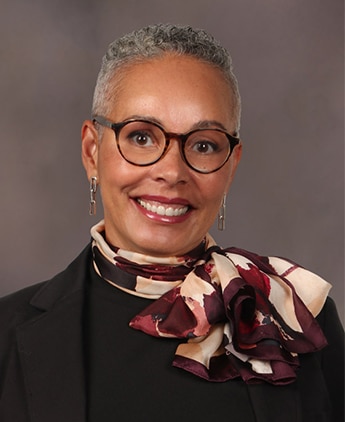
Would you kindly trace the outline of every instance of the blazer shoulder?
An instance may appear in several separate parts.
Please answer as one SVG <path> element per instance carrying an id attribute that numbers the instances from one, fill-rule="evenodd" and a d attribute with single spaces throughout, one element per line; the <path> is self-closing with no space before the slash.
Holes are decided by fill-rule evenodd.
<path id="1" fill-rule="evenodd" d="M 332 405 L 333 416 L 331 421 L 344 421 L 344 375 L 345 371 L 344 364 L 344 355 L 345 357 L 344 344 L 345 339 L 343 327 L 339 317 L 338 312 L 333 299 L 328 297 L 324 306 L 317 318 L 329 345 L 317 353 L 325 382 L 327 386 L 328 392 Z"/>
<path id="2" fill-rule="evenodd" d="M 10 319 L 15 320 L 16 315 L 21 314 L 26 314 L 30 307 L 29 305 L 31 298 L 49 281 L 43 281 L 30 286 L 29 286 L 0 298 L 0 329 L 4 326 L 8 325 Z"/>
<path id="3" fill-rule="evenodd" d="M 333 334 L 338 335 L 343 335 L 344 331 L 335 302 L 332 298 L 328 296 L 322 309 L 319 314 L 316 318 L 321 327 L 325 330 Z"/>
<path id="4" fill-rule="evenodd" d="M 34 284 L 14 292 L 0 298 L 0 333 L 7 329 L 12 325 L 17 325 L 22 322 L 31 317 L 41 313 L 40 311 L 47 309 L 56 301 L 67 294 L 81 284 L 85 276 L 86 268 L 89 261 L 91 250 L 90 245 L 88 245 L 68 267 L 56 275 L 51 279 Z"/>

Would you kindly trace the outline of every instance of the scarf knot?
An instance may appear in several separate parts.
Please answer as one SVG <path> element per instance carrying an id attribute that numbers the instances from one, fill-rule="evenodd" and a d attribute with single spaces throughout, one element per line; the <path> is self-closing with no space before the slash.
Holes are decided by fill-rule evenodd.
<path id="1" fill-rule="evenodd" d="M 93 241 L 94 266 L 99 275 L 115 286 L 132 294 L 153 299 L 151 303 L 130 321 L 131 327 L 154 337 L 177 338 L 182 340 L 177 349 L 173 365 L 210 381 L 220 382 L 240 377 L 247 383 L 265 381 L 274 384 L 286 384 L 294 381 L 299 363 L 298 354 L 320 350 L 328 343 L 314 317 L 319 313 L 326 299 L 330 285 L 318 276 L 285 259 L 273 257 L 262 257 L 247 251 L 236 248 L 221 249 L 208 234 L 202 245 L 184 257 L 161 258 L 145 256 L 111 247 L 106 243 L 101 233 L 104 228 L 102 222 L 91 229 Z M 118 272 L 115 268 L 123 270 Z"/>

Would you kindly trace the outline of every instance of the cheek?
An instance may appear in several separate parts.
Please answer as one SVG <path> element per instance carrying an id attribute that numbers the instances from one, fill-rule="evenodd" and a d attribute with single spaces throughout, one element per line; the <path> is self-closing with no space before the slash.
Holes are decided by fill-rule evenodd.
<path id="1" fill-rule="evenodd" d="M 200 190 L 203 194 L 204 199 L 212 206 L 218 208 L 224 196 L 227 192 L 230 179 L 230 172 L 227 165 L 227 168 L 223 168 L 217 172 L 207 175 L 204 180 L 200 180 L 198 184 Z"/>
<path id="2" fill-rule="evenodd" d="M 121 163 L 110 154 L 99 154 L 98 170 L 99 182 L 101 196 L 105 212 L 107 208 L 111 209 L 117 202 L 119 206 L 121 202 L 120 198 L 121 193 L 130 182 L 128 179 L 131 173 L 123 171 Z"/>
<path id="3" fill-rule="evenodd" d="M 99 182 L 102 199 L 105 207 L 109 207 L 109 209 L 125 207 L 127 206 L 128 196 L 130 196 L 134 189 L 136 188 L 147 180 L 147 168 L 134 166 L 126 162 L 119 154 L 117 150 L 109 149 L 104 149 L 100 155 L 99 153 L 99 169 L 98 173 L 99 177 Z"/>
<path id="4" fill-rule="evenodd" d="M 113 187 L 120 186 L 126 183 L 127 179 L 133 177 L 134 172 L 129 169 L 127 164 L 119 154 L 116 147 L 113 143 L 105 143 L 101 145 L 98 157 L 98 166 L 99 182 L 101 186 L 105 187 L 111 184 Z"/>

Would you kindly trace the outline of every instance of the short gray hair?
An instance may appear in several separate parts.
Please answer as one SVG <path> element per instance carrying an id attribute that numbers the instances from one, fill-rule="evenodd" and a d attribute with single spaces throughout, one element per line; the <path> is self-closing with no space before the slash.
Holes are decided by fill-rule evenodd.
<path id="1" fill-rule="evenodd" d="M 180 26 L 168 24 L 159 24 L 148 26 L 123 36 L 110 44 L 106 53 L 103 58 L 94 93 L 92 115 L 102 115 L 107 114 L 113 92 L 111 82 L 117 71 L 126 65 L 159 57 L 168 53 L 191 56 L 214 66 L 220 70 L 231 88 L 234 102 L 234 112 L 238 131 L 240 123 L 241 101 L 236 77 L 233 72 L 231 56 L 228 51 L 217 42 L 214 37 L 203 30 L 193 28 L 189 26 Z"/>

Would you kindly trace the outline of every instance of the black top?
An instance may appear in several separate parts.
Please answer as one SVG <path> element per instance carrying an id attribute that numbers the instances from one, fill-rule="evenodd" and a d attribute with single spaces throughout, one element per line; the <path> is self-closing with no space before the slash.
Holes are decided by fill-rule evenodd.
<path id="1" fill-rule="evenodd" d="M 184 422 L 182 421 L 226 420 L 237 421 L 231 416 L 234 406 L 240 416 L 239 422 L 254 422 L 255 418 L 245 383 L 240 380 L 235 380 L 222 383 L 215 383 L 207 381 L 171 365 L 179 340 L 153 337 L 129 327 L 129 320 L 149 304 L 150 300 L 128 294 L 111 285 L 102 279 L 93 271 L 89 292 L 88 309 L 89 318 L 87 331 L 88 371 L 89 378 L 88 383 L 89 422 L 124 421 L 165 421 Z"/>

